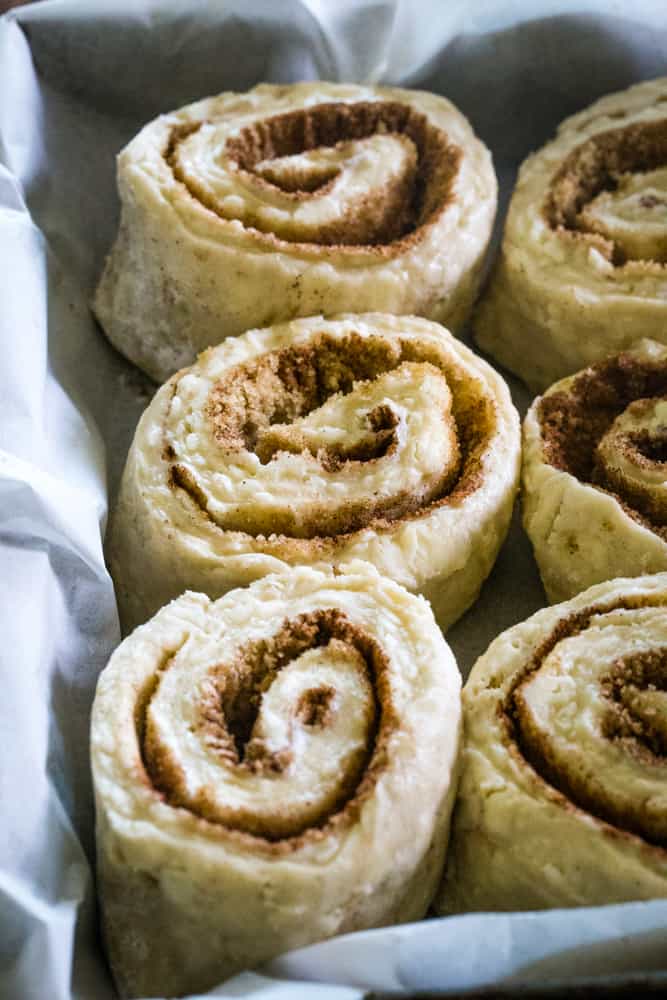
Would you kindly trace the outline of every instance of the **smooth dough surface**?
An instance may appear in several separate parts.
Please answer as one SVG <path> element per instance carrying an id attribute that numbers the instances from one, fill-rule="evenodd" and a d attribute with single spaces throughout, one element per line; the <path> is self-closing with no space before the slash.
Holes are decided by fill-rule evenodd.
<path id="1" fill-rule="evenodd" d="M 382 574 L 429 598 L 440 626 L 446 628 L 473 602 L 507 532 L 518 479 L 521 430 L 506 386 L 500 376 L 440 326 L 419 318 L 367 314 L 326 320 L 314 317 L 244 334 L 205 352 L 193 367 L 176 374 L 158 392 L 141 419 L 130 450 L 110 528 L 107 551 L 125 630 L 143 621 L 186 589 L 198 589 L 213 597 L 291 564 L 330 565 L 358 557 L 374 565 Z"/>
<path id="2" fill-rule="evenodd" d="M 548 598 L 552 602 L 568 599 L 591 585 L 620 576 L 637 576 L 667 570 L 667 346 L 647 340 L 639 342 L 636 347 L 556 383 L 533 403 L 525 418 L 522 478 L 523 521 L 533 547 Z"/>
<path id="3" fill-rule="evenodd" d="M 562 123 L 554 139 L 522 164 L 507 216 L 500 258 L 474 321 L 476 343 L 538 393 L 557 380 L 611 354 L 625 349 L 644 336 L 667 343 L 667 76 L 607 96 Z"/>
<path id="4" fill-rule="evenodd" d="M 460 674 L 426 601 L 379 577 L 369 565 L 355 562 L 338 573 L 300 568 L 266 578 L 213 603 L 205 595 L 186 592 L 123 642 L 100 677 L 93 710 L 91 746 L 97 817 L 98 878 L 107 951 L 122 996 L 165 996 L 203 991 L 227 977 L 289 949 L 353 930 L 418 919 L 425 914 L 441 877 L 457 776 L 461 730 Z"/>
<path id="5" fill-rule="evenodd" d="M 664 753 L 667 718 L 667 573 L 633 579 L 621 579 L 595 586 L 568 602 L 543 610 L 499 636 L 474 666 L 463 693 L 465 738 L 461 781 L 454 814 L 446 874 L 435 905 L 440 914 L 474 911 L 508 911 L 606 904 L 667 896 L 667 764 Z"/>
<path id="6" fill-rule="evenodd" d="M 193 360 L 203 348 L 249 329 L 311 314 L 377 310 L 427 316 L 457 329 L 464 323 L 477 291 L 480 270 L 495 216 L 497 186 L 490 155 L 461 113 L 446 99 L 426 92 L 317 82 L 278 86 L 263 84 L 246 93 L 223 93 L 161 116 L 146 126 L 119 155 L 117 175 L 121 206 L 120 228 L 95 296 L 94 311 L 113 345 L 159 382 Z"/>

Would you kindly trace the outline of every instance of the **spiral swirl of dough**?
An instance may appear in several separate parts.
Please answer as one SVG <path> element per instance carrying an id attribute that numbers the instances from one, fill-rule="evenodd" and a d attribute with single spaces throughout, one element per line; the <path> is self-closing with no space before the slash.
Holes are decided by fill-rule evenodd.
<path id="1" fill-rule="evenodd" d="M 100 679 L 93 710 L 92 757 L 97 806 L 99 872 L 107 947 L 117 981 L 123 995 L 169 995 L 196 992 L 286 949 L 346 931 L 422 917 L 440 879 L 454 793 L 460 731 L 460 676 L 426 602 L 378 576 L 369 565 L 358 563 L 337 574 L 302 568 L 266 578 L 215 602 L 189 591 L 121 644 Z"/>
<path id="2" fill-rule="evenodd" d="M 496 183 L 488 151 L 475 137 L 466 119 L 443 97 L 408 90 L 319 83 L 284 86 L 260 85 L 246 94 L 227 93 L 194 104 L 149 123 L 118 157 L 118 180 L 122 211 L 119 233 L 96 294 L 95 312 L 113 344 L 160 382 L 195 358 L 200 349 L 255 326 L 312 314 L 381 309 L 394 313 L 418 313 L 458 328 L 472 305 L 495 213 Z"/>
<path id="3" fill-rule="evenodd" d="M 622 496 L 649 519 L 662 528 L 667 522 L 667 395 L 658 398 L 639 399 L 629 404 L 603 436 L 597 447 L 594 475 L 596 482 L 603 484 L 615 493 Z"/>
<path id="4" fill-rule="evenodd" d="M 613 903 L 667 895 L 667 573 L 627 580 L 617 580 L 594 587 L 570 601 L 542 611 L 499 636 L 475 665 L 463 693 L 466 745 L 448 868 L 437 906 L 443 912 L 528 909 Z"/>
<path id="5" fill-rule="evenodd" d="M 519 376 L 535 391 L 542 391 L 553 382 L 647 337 L 667 342 L 667 80 L 663 77 L 606 97 L 561 124 L 554 140 L 523 163 L 510 205 L 499 263 L 475 322 L 477 343 L 497 360 Z"/>
<path id="6" fill-rule="evenodd" d="M 552 601 L 563 600 L 594 584 L 620 576 L 635 576 L 667 570 L 667 346 L 646 340 L 620 355 L 607 359 L 555 384 L 533 403 L 525 419 L 523 467 L 524 524 L 530 537 L 548 597 Z"/>
<path id="7" fill-rule="evenodd" d="M 204 353 L 193 367 L 175 375 L 157 394 L 140 422 L 129 456 L 110 530 L 108 553 L 125 628 L 145 620 L 165 603 L 190 587 L 215 596 L 289 564 L 330 564 L 362 557 L 409 589 L 427 595 L 443 628 L 455 620 L 472 601 L 490 569 L 506 531 L 515 492 L 519 454 L 518 421 L 503 381 L 486 365 L 440 327 L 423 319 L 368 314 L 328 320 L 316 317 L 245 334 Z"/>

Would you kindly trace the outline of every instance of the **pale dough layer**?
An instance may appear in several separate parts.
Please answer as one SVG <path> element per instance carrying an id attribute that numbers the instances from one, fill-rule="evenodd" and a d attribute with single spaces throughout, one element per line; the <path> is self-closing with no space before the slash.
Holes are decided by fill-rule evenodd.
<path id="1" fill-rule="evenodd" d="M 593 584 L 623 576 L 633 577 L 667 570 L 667 540 L 648 519 L 635 517 L 623 502 L 623 487 L 613 482 L 606 483 L 617 495 L 556 466 L 549 459 L 540 418 L 540 401 L 558 394 L 570 393 L 577 374 L 559 381 L 533 403 L 526 416 L 523 429 L 522 501 L 524 526 L 531 540 L 547 596 L 551 603 L 568 599 Z M 643 341 L 624 355 L 629 362 L 650 361 L 664 368 L 667 376 L 667 347 L 655 342 Z M 663 490 L 667 470 L 662 468 Z M 619 454 L 615 463 L 620 465 L 623 456 Z M 633 497 L 627 496 L 627 503 L 634 503 Z"/>
<path id="2" fill-rule="evenodd" d="M 419 919 L 425 914 L 441 875 L 458 772 L 460 734 L 460 674 L 426 601 L 379 577 L 370 566 L 356 562 L 336 574 L 303 567 L 263 579 L 214 603 L 202 594 L 186 593 L 122 643 L 100 677 L 92 717 L 92 765 L 96 799 L 98 870 L 106 945 L 120 993 L 134 997 L 200 992 L 231 975 L 289 949 L 353 930 Z M 257 650 L 252 685 L 261 692 L 253 732 L 245 735 L 246 761 L 255 750 L 253 768 L 229 759 L 218 716 L 222 702 L 228 727 L 233 726 L 226 696 L 242 664 Z M 299 622 L 311 618 L 316 626 L 310 641 L 279 662 L 279 648 L 261 646 L 282 631 L 299 636 Z M 359 773 L 337 802 L 329 787 L 361 739 L 366 748 Z M 271 829 L 297 819 L 305 803 L 316 815 L 290 835 L 249 834 L 247 812 Z M 340 620 L 339 639 L 323 645 L 320 625 L 329 615 Z M 367 709 L 376 715 L 365 737 L 360 736 L 359 717 Z M 178 806 L 171 800 L 187 789 L 192 803 Z M 353 636 L 356 647 L 345 642 L 345 628 Z M 162 763 L 151 771 L 150 754 Z"/>
<path id="3" fill-rule="evenodd" d="M 107 551 L 125 629 L 134 627 L 186 589 L 200 589 L 213 597 L 289 565 L 331 565 L 361 557 L 384 575 L 429 598 L 440 626 L 446 629 L 472 603 L 491 568 L 508 527 L 517 485 L 520 447 L 518 418 L 505 383 L 492 369 L 440 326 L 418 318 L 367 314 L 326 320 L 317 316 L 231 338 L 203 354 L 195 366 L 176 375 L 159 390 L 140 421 L 130 452 L 110 527 Z M 220 430 L 233 401 L 245 416 Z M 303 392 L 306 417 L 285 412 Z M 247 394 L 264 392 L 261 414 Z M 374 495 L 381 508 L 369 516 L 369 499 Z M 355 503 L 353 478 L 358 477 L 360 503 Z M 342 385 L 343 395 L 322 397 Z M 353 450 L 361 445 L 372 447 L 368 455 Z M 431 469 L 433 456 L 440 454 L 436 470 Z M 351 383 L 355 372 L 368 377 Z M 377 400 L 368 394 L 378 385 Z"/>
<path id="4" fill-rule="evenodd" d="M 665 729 L 664 679 L 667 668 L 667 573 L 630 580 L 617 580 L 596 586 L 567 602 L 541 611 L 500 635 L 475 665 L 463 692 L 465 737 L 462 776 L 454 815 L 446 875 L 435 905 L 439 914 L 489 910 L 509 911 L 605 904 L 667 896 L 665 758 L 653 754 L 650 733 Z M 537 745 L 546 763 L 527 760 L 526 739 Z M 624 818 L 604 821 L 602 802 Z M 517 722 L 517 689 L 523 693 L 522 714 Z M 648 829 L 648 834 L 633 829 L 635 823 Z M 565 787 L 565 777 L 577 791 Z"/>
<path id="5" fill-rule="evenodd" d="M 667 164 L 667 78 L 662 78 L 607 96 L 562 123 L 554 139 L 522 164 L 506 221 L 501 253 L 488 290 L 475 316 L 475 334 L 478 345 L 504 366 L 521 377 L 535 392 L 603 357 L 623 350 L 644 336 L 667 342 L 667 267 L 665 263 L 665 216 L 667 209 L 664 168 Z M 618 191 L 597 195 L 568 226 L 551 223 L 547 209 L 554 182 L 568 157 L 595 137 L 613 133 L 611 145 L 628 130 L 628 148 L 640 150 L 642 135 L 654 136 L 659 130 L 666 155 L 656 171 L 639 165 L 636 172 L 620 170 Z M 579 174 L 596 173 L 596 152 L 583 157 Z M 572 175 L 563 179 L 561 191 L 573 186 Z M 613 262 L 620 250 L 624 263 Z M 613 171 L 613 155 L 607 158 Z"/>
<path id="6" fill-rule="evenodd" d="M 201 349 L 253 327 L 318 313 L 381 310 L 398 314 L 417 313 L 460 329 L 472 305 L 495 214 L 497 185 L 489 153 L 460 112 L 446 99 L 425 92 L 317 82 L 285 86 L 261 85 L 245 94 L 224 93 L 161 116 L 143 128 L 118 157 L 118 184 L 121 203 L 120 229 L 95 296 L 95 313 L 113 345 L 159 382 L 193 360 Z M 336 131 L 327 108 L 360 109 L 357 122 Z M 253 153 L 253 137 L 237 156 L 234 144 L 258 133 L 268 150 Z M 365 107 L 387 107 L 376 123 Z M 411 220 L 416 191 L 420 191 L 418 216 Z M 292 114 L 296 130 L 285 125 L 285 114 Z"/>

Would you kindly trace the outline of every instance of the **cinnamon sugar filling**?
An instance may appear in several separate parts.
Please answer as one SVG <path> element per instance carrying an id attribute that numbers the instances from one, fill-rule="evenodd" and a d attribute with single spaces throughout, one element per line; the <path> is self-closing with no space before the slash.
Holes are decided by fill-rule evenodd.
<path id="1" fill-rule="evenodd" d="M 261 219 L 255 219 L 252 227 L 257 238 L 272 243 L 332 247 L 342 252 L 348 247 L 356 252 L 366 250 L 392 256 L 403 252 L 421 237 L 421 230 L 435 221 L 451 202 L 462 155 L 461 149 L 449 141 L 445 133 L 431 124 L 426 116 L 407 105 L 391 101 L 359 101 L 354 103 L 332 102 L 268 117 L 243 128 L 226 142 L 225 154 L 240 174 L 261 194 L 262 190 L 279 189 L 284 197 L 296 203 L 325 196 L 330 190 L 337 172 L 316 164 L 308 172 L 271 169 L 271 161 L 322 148 L 332 148 L 376 135 L 395 135 L 415 148 L 404 169 L 393 182 L 354 201 L 342 218 L 326 222 L 304 245 L 301 238 L 276 237 Z M 212 194 L 181 168 L 179 161 L 179 145 L 205 123 L 174 126 L 164 156 L 176 179 L 186 187 L 191 196 L 211 211 L 226 218 Z"/>
<path id="2" fill-rule="evenodd" d="M 585 241 L 595 248 L 615 266 L 624 266 L 630 259 L 634 265 L 643 269 L 667 266 L 663 259 L 638 259 L 632 256 L 619 240 L 593 228 L 588 208 L 597 196 L 604 192 L 615 192 L 626 176 L 646 173 L 667 166 L 667 118 L 653 121 L 636 123 L 595 134 L 572 151 L 552 178 L 543 211 L 549 226 L 569 237 Z M 660 210 L 661 206 L 654 196 L 647 195 L 641 203 L 644 209 Z"/>
<path id="3" fill-rule="evenodd" d="M 647 465 L 663 464 L 667 465 L 667 431 L 659 433 L 653 434 L 646 432 L 632 435 L 631 442 L 638 457 L 637 460 L 643 459 Z"/>
<path id="4" fill-rule="evenodd" d="M 233 367 L 214 384 L 205 409 L 216 440 L 225 449 L 256 451 L 264 462 L 271 455 L 270 447 L 266 443 L 266 432 L 271 426 L 289 424 L 323 405 L 335 393 L 347 394 L 352 391 L 355 381 L 371 381 L 379 375 L 398 367 L 403 359 L 399 341 L 378 337 L 363 337 L 353 334 L 338 339 L 323 333 L 311 338 L 307 344 L 293 346 L 261 355 L 251 362 Z M 393 420 L 385 413 L 386 420 L 375 423 L 377 431 L 392 430 Z M 344 460 L 344 453 L 332 451 L 332 455 Z M 370 451 L 368 458 L 377 457 Z"/>
<path id="5" fill-rule="evenodd" d="M 500 711 L 511 752 L 519 755 L 558 796 L 561 804 L 576 807 L 622 831 L 639 836 L 649 844 L 667 848 L 667 816 L 657 818 L 646 815 L 639 795 L 635 809 L 630 809 L 605 794 L 604 773 L 592 784 L 577 769 L 567 770 L 557 765 L 550 747 L 533 728 L 523 700 L 522 687 L 542 666 L 546 658 L 560 642 L 584 632 L 596 616 L 623 609 L 637 609 L 645 607 L 664 607 L 667 614 L 667 600 L 637 597 L 621 599 L 600 605 L 594 605 L 561 619 L 516 677 Z M 624 751 L 639 760 L 650 769 L 664 768 L 667 748 L 667 718 L 654 701 L 655 692 L 667 692 L 667 649 L 660 647 L 654 651 L 620 656 L 610 663 L 608 672 L 601 678 L 598 689 L 606 704 L 600 739 L 621 743 Z"/>
<path id="6" fill-rule="evenodd" d="M 609 739 L 621 741 L 628 751 L 650 766 L 661 758 L 667 755 L 667 716 L 646 703 L 642 694 L 660 692 L 667 693 L 667 648 L 663 647 L 651 652 L 638 653 L 618 658 L 612 665 L 608 676 L 604 679 L 603 694 L 610 704 L 604 726 L 604 735 Z"/>
<path id="7" fill-rule="evenodd" d="M 321 332 L 306 343 L 269 352 L 248 363 L 235 366 L 217 380 L 209 394 L 205 412 L 217 444 L 229 451 L 254 451 L 265 464 L 278 450 L 307 451 L 296 434 L 290 444 L 289 424 L 323 405 L 335 393 L 348 394 L 356 382 L 371 380 L 407 361 L 432 363 L 446 378 L 452 394 L 452 433 L 457 442 L 460 459 L 428 502 L 405 491 L 395 495 L 379 510 L 368 504 L 342 506 L 326 518 L 327 536 L 321 532 L 322 515 L 305 522 L 298 537 L 307 540 L 348 535 L 369 526 L 385 529 L 407 517 L 423 516 L 439 504 L 458 505 L 481 486 L 483 456 L 495 426 L 494 402 L 484 394 L 483 386 L 454 365 L 445 369 L 436 350 L 400 338 L 366 337 L 353 333 L 337 339 Z M 326 471 L 334 471 L 347 462 L 375 462 L 394 452 L 398 419 L 390 404 L 380 404 L 368 414 L 368 434 L 351 448 L 343 444 L 322 448 L 315 457 Z M 210 521 L 224 531 L 208 513 L 206 496 L 186 467 L 174 460 L 173 449 L 163 448 L 163 458 L 168 465 L 166 480 L 172 490 L 182 489 Z M 243 532 L 254 537 L 265 537 L 247 527 Z"/>
<path id="8" fill-rule="evenodd" d="M 629 516 L 667 540 L 667 524 L 650 500 L 635 492 L 619 494 L 614 483 L 609 481 L 597 460 L 596 449 L 618 416 L 634 401 L 667 395 L 667 366 L 664 362 L 640 359 L 628 352 L 590 366 L 578 375 L 567 389 L 544 395 L 537 406 L 545 461 L 582 482 L 608 492 L 618 501 Z M 635 447 L 652 463 L 664 462 L 665 443 L 661 435 L 650 435 L 650 440 L 640 437 Z"/>
<path id="9" fill-rule="evenodd" d="M 142 761 L 149 784 L 172 807 L 184 809 L 231 836 L 251 837 L 281 851 L 294 850 L 307 839 L 318 838 L 355 822 L 386 764 L 387 742 L 399 723 L 391 697 L 388 659 L 377 641 L 337 608 L 327 608 L 285 620 L 272 636 L 244 644 L 230 662 L 211 666 L 198 709 L 194 734 L 241 782 L 248 773 L 271 775 L 279 787 L 281 775 L 295 765 L 290 749 L 275 754 L 254 732 L 264 696 L 282 670 L 307 651 L 332 647 L 358 663 L 364 677 L 363 713 L 368 737 L 362 749 L 339 775 L 335 792 L 319 800 L 314 790 L 307 821 L 282 803 L 277 789 L 275 815 L 254 815 L 252 806 L 228 808 L 217 799 L 213 790 L 189 797 L 183 769 L 170 748 L 163 744 L 151 721 L 150 706 L 173 656 L 162 663 L 139 701 L 135 723 Z M 314 682 L 290 708 L 294 721 L 310 729 L 330 726 L 336 692 L 330 684 Z"/>
<path id="10" fill-rule="evenodd" d="M 654 431 L 623 433 L 613 426 L 607 438 L 603 443 L 604 452 L 599 447 L 595 470 L 595 481 L 602 486 L 622 495 L 625 501 L 638 511 L 661 531 L 667 530 L 667 465 L 664 457 L 667 453 L 667 431 L 659 428 Z M 618 468 L 613 460 L 615 456 L 625 459 L 630 470 Z M 657 402 L 653 400 L 641 400 L 638 405 Z M 613 461 L 608 462 L 606 457 L 610 453 Z"/>

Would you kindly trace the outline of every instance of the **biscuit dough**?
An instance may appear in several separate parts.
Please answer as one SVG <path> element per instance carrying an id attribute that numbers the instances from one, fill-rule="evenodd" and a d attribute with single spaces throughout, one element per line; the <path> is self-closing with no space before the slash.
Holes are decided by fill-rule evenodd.
<path id="1" fill-rule="evenodd" d="M 522 480 L 524 525 L 530 538 L 548 598 L 552 602 L 567 599 L 595 583 L 621 576 L 635 576 L 667 570 L 667 346 L 645 339 L 634 348 L 558 382 L 534 402 L 525 418 Z"/>
<path id="2" fill-rule="evenodd" d="M 231 338 L 204 353 L 193 367 L 176 374 L 158 391 L 138 425 L 111 521 L 107 552 L 125 630 L 134 627 L 188 588 L 215 596 L 291 564 L 332 565 L 357 557 L 372 563 L 384 575 L 429 598 L 441 627 L 446 628 L 472 603 L 491 568 L 507 531 L 517 485 L 520 450 L 519 422 L 504 381 L 488 366 L 439 325 L 420 318 L 366 314 L 327 319 L 312 317 Z"/>
<path id="3" fill-rule="evenodd" d="M 268 577 L 213 603 L 205 595 L 186 592 L 121 644 L 100 678 L 93 708 L 91 746 L 97 817 L 98 876 L 106 948 L 122 996 L 171 996 L 203 992 L 228 977 L 291 948 L 354 930 L 418 919 L 425 914 L 441 877 L 456 781 L 460 738 L 460 674 L 426 601 L 383 579 L 369 565 L 357 562 L 334 574 L 303 567 Z"/>
<path id="4" fill-rule="evenodd" d="M 554 139 L 522 164 L 507 216 L 501 252 L 491 283 L 475 317 L 475 338 L 481 348 L 539 392 L 557 380 L 647 337 L 667 343 L 667 76 L 607 96 L 562 123 Z"/>
<path id="5" fill-rule="evenodd" d="M 500 635 L 475 665 L 463 692 L 465 745 L 446 874 L 435 908 L 441 914 L 471 911 L 506 911 L 596 905 L 667 896 L 667 763 L 664 756 L 667 713 L 667 573 L 600 584 L 565 603 L 541 611 Z"/>
<path id="6" fill-rule="evenodd" d="M 118 157 L 118 185 L 121 203 L 120 228 L 95 296 L 94 311 L 114 346 L 159 382 L 193 361 L 201 349 L 249 329 L 307 315 L 372 310 L 428 316 L 458 330 L 469 314 L 495 215 L 497 186 L 489 153 L 460 112 L 444 98 L 418 91 L 317 82 L 278 86 L 263 84 L 246 93 L 224 93 L 159 117 L 139 133 Z"/>

